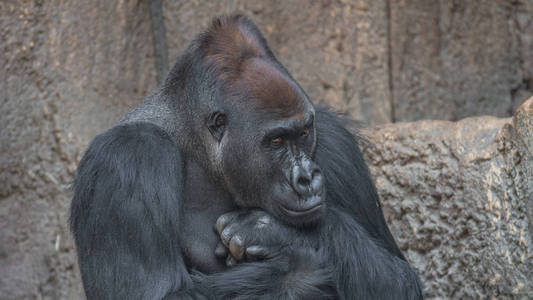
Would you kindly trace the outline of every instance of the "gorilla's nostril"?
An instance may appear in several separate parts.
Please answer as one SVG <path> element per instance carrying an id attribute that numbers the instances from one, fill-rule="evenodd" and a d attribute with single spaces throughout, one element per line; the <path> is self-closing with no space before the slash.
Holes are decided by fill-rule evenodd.
<path id="1" fill-rule="evenodd" d="M 312 181 L 307 178 L 303 176 L 300 176 L 297 181 L 297 184 L 300 186 L 305 188 L 306 187 L 311 183 L 311 182 Z"/>

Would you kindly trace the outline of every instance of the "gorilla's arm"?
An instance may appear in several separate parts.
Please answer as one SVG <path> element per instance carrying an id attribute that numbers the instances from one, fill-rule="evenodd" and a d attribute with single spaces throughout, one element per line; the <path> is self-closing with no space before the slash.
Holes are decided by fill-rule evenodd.
<path id="1" fill-rule="evenodd" d="M 316 107 L 316 115 L 317 145 L 315 160 L 321 167 L 326 180 L 327 198 L 328 205 L 339 208 L 355 218 L 358 224 L 375 239 L 380 241 L 382 245 L 392 254 L 405 260 L 404 256 L 398 247 L 385 221 L 377 193 L 372 179 L 359 147 L 358 138 L 345 127 L 350 126 L 355 130 L 354 122 L 343 115 L 333 112 L 325 107 Z"/>
<path id="2" fill-rule="evenodd" d="M 242 263 L 223 272 L 209 275 L 199 275 L 194 278 L 198 289 L 209 291 L 212 299 L 236 299 L 240 300 L 251 299 L 337 299 L 335 280 L 331 269 L 325 265 L 325 257 L 316 251 L 305 248 L 285 248 L 275 250 L 276 254 L 271 252 L 273 257 L 261 261 Z"/>
<path id="3" fill-rule="evenodd" d="M 329 261 L 332 265 L 339 296 L 343 299 L 349 299 L 354 297 L 358 299 L 422 299 L 422 287 L 418 276 L 405 260 L 391 254 L 385 249 L 382 241 L 372 238 L 361 225 L 356 222 L 352 216 L 333 207 L 329 212 L 328 218 L 339 222 L 322 231 L 320 240 L 324 242 L 325 251 L 329 257 Z"/>
<path id="4" fill-rule="evenodd" d="M 321 229 L 320 243 L 328 255 L 338 287 L 339 294 L 344 298 L 350 298 L 356 295 L 366 299 L 422 299 L 421 283 L 415 271 L 410 267 L 394 240 L 385 221 L 379 202 L 377 193 L 355 136 L 346 129 L 346 120 L 324 108 L 317 107 L 316 112 L 317 147 L 315 158 L 321 168 L 326 180 L 328 213 L 324 219 L 326 223 Z"/>
<path id="5" fill-rule="evenodd" d="M 137 123 L 117 126 L 96 137 L 81 161 L 75 183 L 74 196 L 71 209 L 71 227 L 76 243 L 79 262 L 85 290 L 88 299 L 161 299 L 171 291 L 182 291 L 183 298 L 193 284 L 185 267 L 178 242 L 183 181 L 182 164 L 178 148 L 168 135 L 156 126 L 146 123 Z"/>

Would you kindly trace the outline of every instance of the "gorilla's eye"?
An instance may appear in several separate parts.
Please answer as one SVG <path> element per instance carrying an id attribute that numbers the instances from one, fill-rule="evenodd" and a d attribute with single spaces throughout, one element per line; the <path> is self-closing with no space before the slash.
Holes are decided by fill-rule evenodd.
<path id="1" fill-rule="evenodd" d="M 223 128 L 226 124 L 226 116 L 223 114 L 217 114 L 215 121 L 215 126 L 219 128 Z"/>
<path id="2" fill-rule="evenodd" d="M 301 132 L 301 136 L 307 136 L 309 134 L 309 130 L 310 129 L 306 128 Z"/>
<path id="3" fill-rule="evenodd" d="M 225 114 L 221 112 L 216 112 L 212 114 L 211 114 L 208 120 L 208 128 L 212 135 L 219 141 L 220 141 L 224 133 L 226 124 L 227 124 L 227 119 Z"/>
<path id="4" fill-rule="evenodd" d="M 277 137 L 271 140 L 271 142 L 272 146 L 277 147 L 278 147 L 282 144 L 283 140 L 282 137 Z"/>

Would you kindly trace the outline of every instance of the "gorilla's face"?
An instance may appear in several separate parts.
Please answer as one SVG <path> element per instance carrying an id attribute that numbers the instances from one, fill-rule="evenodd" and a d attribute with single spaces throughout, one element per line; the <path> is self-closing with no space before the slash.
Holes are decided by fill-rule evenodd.
<path id="1" fill-rule="evenodd" d="M 235 202 L 242 207 L 261 207 L 288 223 L 298 226 L 316 221 L 325 212 L 325 189 L 323 173 L 313 159 L 316 142 L 316 136 L 313 107 L 301 89 L 291 78 L 262 62 L 251 62 L 243 73 L 242 79 L 231 87 L 239 89 L 239 93 L 227 92 L 223 101 L 223 110 L 212 112 L 208 122 L 208 127 L 215 140 L 212 155 L 216 156 L 213 162 L 228 190 L 235 198 Z"/>
<path id="2" fill-rule="evenodd" d="M 279 120 L 273 121 L 262 138 L 261 143 L 262 151 L 260 155 L 263 164 L 273 172 L 269 175 L 270 181 L 269 189 L 263 195 L 263 208 L 278 216 L 287 222 L 295 225 L 309 223 L 321 216 L 325 209 L 325 192 L 323 175 L 318 165 L 312 159 L 315 146 L 314 111 L 308 111 L 300 116 L 296 116 L 285 120 Z"/>

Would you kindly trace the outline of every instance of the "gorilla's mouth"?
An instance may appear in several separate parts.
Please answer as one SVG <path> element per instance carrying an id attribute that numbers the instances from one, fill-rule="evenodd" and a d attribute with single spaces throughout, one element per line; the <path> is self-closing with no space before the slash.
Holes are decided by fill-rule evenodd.
<path id="1" fill-rule="evenodd" d="M 313 193 L 306 197 L 295 192 L 291 185 L 287 182 L 275 185 L 273 191 L 269 194 L 273 196 L 268 203 L 268 210 L 286 223 L 298 227 L 314 224 L 325 213 L 327 204 L 325 200 L 326 196 L 325 188 L 323 186 L 317 193 Z"/>
<path id="2" fill-rule="evenodd" d="M 309 198 L 304 201 L 296 201 L 292 206 L 287 203 L 282 203 L 279 205 L 281 213 L 288 219 L 290 220 L 290 223 L 299 223 L 312 221 L 320 217 L 325 210 L 325 204 L 322 198 L 317 195 Z"/>
<path id="3" fill-rule="evenodd" d="M 323 208 L 324 204 L 321 201 L 317 203 L 309 206 L 303 207 L 292 207 L 290 208 L 284 205 L 281 205 L 281 208 L 286 215 L 290 217 L 301 217 L 310 214 L 312 214 Z"/>

